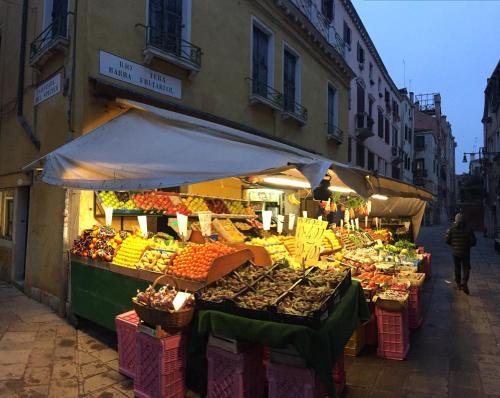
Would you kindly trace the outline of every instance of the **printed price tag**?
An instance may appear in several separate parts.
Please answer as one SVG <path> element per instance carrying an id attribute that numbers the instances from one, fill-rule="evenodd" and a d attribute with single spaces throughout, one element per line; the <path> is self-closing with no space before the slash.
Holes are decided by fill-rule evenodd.
<path id="1" fill-rule="evenodd" d="M 179 230 L 179 234 L 187 239 L 187 226 L 188 218 L 187 216 L 177 212 L 176 214 L 177 216 L 178 226 Z"/>
<path id="2" fill-rule="evenodd" d="M 282 215 L 278 215 L 277 218 L 277 233 L 280 234 L 282 233 L 284 224 L 284 218 L 286 218 Z"/>
<path id="3" fill-rule="evenodd" d="M 112 224 L 113 211 L 113 207 L 104 207 L 105 215 L 105 220 L 106 226 L 111 226 Z"/>
<path id="4" fill-rule="evenodd" d="M 209 236 L 211 235 L 211 231 L 212 213 L 209 211 L 205 212 L 198 212 L 198 216 L 200 224 L 200 228 L 203 236 Z"/>
<path id="5" fill-rule="evenodd" d="M 175 310 L 176 311 L 180 310 L 184 305 L 187 299 L 191 297 L 191 293 L 183 292 L 178 292 L 173 301 L 173 305 Z"/>
<path id="6" fill-rule="evenodd" d="M 288 226 L 288 230 L 291 231 L 293 230 L 295 223 L 295 221 L 296 215 L 292 213 L 288 215 L 289 219 Z"/>
<path id="7" fill-rule="evenodd" d="M 138 216 L 138 221 L 142 236 L 147 237 L 148 233 L 147 220 L 147 216 Z"/>

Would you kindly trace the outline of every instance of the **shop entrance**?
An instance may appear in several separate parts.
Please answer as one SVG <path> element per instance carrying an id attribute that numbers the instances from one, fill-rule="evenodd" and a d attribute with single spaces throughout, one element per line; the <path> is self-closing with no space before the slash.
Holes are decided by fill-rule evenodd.
<path id="1" fill-rule="evenodd" d="M 15 224 L 13 240 L 14 244 L 13 253 L 13 261 L 12 280 L 19 285 L 24 285 L 25 275 L 26 254 L 27 234 L 27 230 L 29 211 L 29 187 L 21 187 L 16 190 L 15 197 L 16 201 L 14 210 L 15 212 L 14 222 Z"/>

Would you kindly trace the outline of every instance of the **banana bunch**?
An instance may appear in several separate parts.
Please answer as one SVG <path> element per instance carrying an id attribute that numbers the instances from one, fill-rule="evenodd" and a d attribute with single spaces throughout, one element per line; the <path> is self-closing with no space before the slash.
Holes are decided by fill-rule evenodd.
<path id="1" fill-rule="evenodd" d="M 300 200 L 297 199 L 295 195 L 295 194 L 292 193 L 287 196 L 287 198 L 288 202 L 293 205 L 300 205 Z"/>

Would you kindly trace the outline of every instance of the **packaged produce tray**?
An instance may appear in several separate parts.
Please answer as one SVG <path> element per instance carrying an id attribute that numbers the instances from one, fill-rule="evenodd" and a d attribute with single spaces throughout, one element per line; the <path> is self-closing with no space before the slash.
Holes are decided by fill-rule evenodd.
<path id="1" fill-rule="evenodd" d="M 323 299 L 318 309 L 311 312 L 307 315 L 294 315 L 281 312 L 279 308 L 280 304 L 288 297 L 293 296 L 294 290 L 303 283 L 308 283 L 309 280 L 307 276 L 300 281 L 296 286 L 280 297 L 275 306 L 270 307 L 270 320 L 277 322 L 306 326 L 316 329 L 321 327 L 323 321 L 327 319 L 331 313 L 341 301 L 342 297 L 351 285 L 351 277 L 350 270 L 346 270 L 341 281 L 327 298 Z M 314 274 L 314 268 L 312 272 Z"/>
<path id="2" fill-rule="evenodd" d="M 319 283 L 315 275 L 323 271 L 316 268 L 309 268 L 304 275 L 298 275 L 295 279 L 292 270 L 288 276 L 285 270 L 281 276 L 276 274 L 285 267 L 279 263 L 264 272 L 260 276 L 250 283 L 240 282 L 239 288 L 247 285 L 242 289 L 235 288 L 220 300 L 211 300 L 203 295 L 211 291 L 218 291 L 213 289 L 217 284 L 221 285 L 226 282 L 220 280 L 198 292 L 196 301 L 198 309 L 210 309 L 229 313 L 248 318 L 260 320 L 294 324 L 317 328 L 321 326 L 322 321 L 326 319 L 339 302 L 351 284 L 351 277 L 350 270 L 343 273 L 341 281 L 335 280 L 336 286 L 320 304 L 317 309 L 306 315 L 294 315 L 281 312 L 279 308 L 281 302 L 288 297 L 293 297 L 304 284 L 308 288 L 319 288 L 327 283 Z M 248 295 L 258 291 L 259 284 L 266 283 L 272 284 L 277 277 L 283 278 L 281 286 L 286 285 L 286 288 L 277 290 L 277 296 L 269 299 L 270 302 L 254 308 L 241 304 Z M 265 289 L 258 296 L 262 299 L 268 301 Z M 229 274 L 229 278 L 235 278 L 241 268 Z M 251 297 L 244 302 L 252 301 Z M 267 285 L 267 293 L 271 290 Z"/>

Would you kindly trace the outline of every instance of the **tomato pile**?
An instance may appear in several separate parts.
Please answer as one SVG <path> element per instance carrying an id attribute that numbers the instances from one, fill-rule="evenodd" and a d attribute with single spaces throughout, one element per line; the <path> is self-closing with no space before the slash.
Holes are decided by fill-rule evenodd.
<path id="1" fill-rule="evenodd" d="M 235 249 L 219 243 L 207 243 L 203 244 L 194 244 L 187 247 L 179 254 L 175 257 L 171 266 L 167 269 L 167 273 L 180 278 L 193 279 L 191 280 L 202 281 L 206 280 L 210 266 L 215 258 L 235 252 Z"/>

